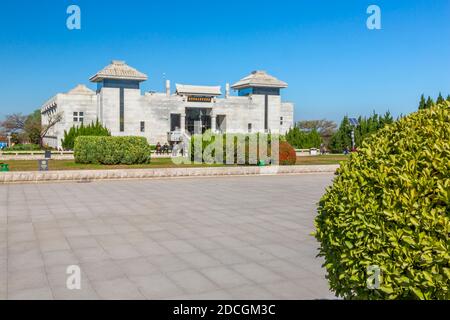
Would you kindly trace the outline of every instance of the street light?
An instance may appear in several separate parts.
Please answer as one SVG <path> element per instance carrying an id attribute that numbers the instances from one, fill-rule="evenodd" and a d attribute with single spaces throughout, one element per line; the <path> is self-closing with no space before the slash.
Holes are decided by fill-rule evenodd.
<path id="1" fill-rule="evenodd" d="M 355 150 L 356 145 L 355 144 L 355 128 L 359 126 L 359 123 L 357 119 L 355 118 L 349 118 L 349 121 L 352 127 L 351 137 L 352 141 L 352 151 Z"/>
<path id="2" fill-rule="evenodd" d="M 8 133 L 7 135 L 8 143 L 8 147 L 11 147 L 11 137 L 12 139 L 11 133 Z"/>

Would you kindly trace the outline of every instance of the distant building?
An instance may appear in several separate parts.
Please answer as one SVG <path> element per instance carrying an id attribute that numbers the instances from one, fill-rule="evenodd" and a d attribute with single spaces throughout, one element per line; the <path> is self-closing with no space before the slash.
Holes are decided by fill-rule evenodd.
<path id="1" fill-rule="evenodd" d="M 114 61 L 89 79 L 98 85 L 96 92 L 80 84 L 67 93 L 60 93 L 48 100 L 41 108 L 43 124 L 47 122 L 50 114 L 62 112 L 63 120 L 53 127 L 44 139 L 44 143 L 53 147 L 60 147 L 65 131 L 82 123 L 87 124 L 98 120 L 109 129 L 114 136 L 144 136 L 152 144 L 169 142 L 175 143 L 173 132 L 189 135 L 210 129 L 214 132 L 240 133 L 261 132 L 284 133 L 293 126 L 293 113 L 294 107 L 292 103 L 282 102 L 280 91 L 288 85 L 263 71 L 256 71 L 239 81 L 231 87 L 238 92 L 238 96 L 230 96 L 230 86 L 226 85 L 225 93 L 222 98 L 221 86 L 200 86 L 176 84 L 176 91 L 171 94 L 170 81 L 166 81 L 166 92 L 161 93 L 153 92 L 141 94 L 140 83 L 147 80 L 147 76 L 121 61 Z"/>

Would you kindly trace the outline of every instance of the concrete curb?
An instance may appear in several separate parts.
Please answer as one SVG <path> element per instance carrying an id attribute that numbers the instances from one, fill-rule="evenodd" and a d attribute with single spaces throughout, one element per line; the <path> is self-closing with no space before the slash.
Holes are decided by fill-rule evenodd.
<path id="1" fill-rule="evenodd" d="M 290 166 L 256 167 L 221 167 L 199 168 L 166 168 L 144 169 L 93 170 L 79 170 L 36 172 L 32 171 L 28 172 L 0 172 L 0 184 L 21 183 L 60 182 L 76 181 L 75 182 L 106 180 L 135 179 L 171 178 L 180 177 L 201 177 L 224 176 L 245 176 L 268 175 L 302 174 L 309 173 L 334 173 L 339 167 L 339 165 L 308 165 L 306 166 Z"/>

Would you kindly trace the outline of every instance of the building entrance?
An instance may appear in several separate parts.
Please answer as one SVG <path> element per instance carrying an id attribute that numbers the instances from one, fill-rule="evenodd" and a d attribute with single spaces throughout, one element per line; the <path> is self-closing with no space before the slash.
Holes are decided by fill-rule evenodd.
<path id="1" fill-rule="evenodd" d="M 190 135 L 204 133 L 211 128 L 211 109 L 201 108 L 186 108 L 186 122 L 185 126 L 187 133 L 188 131 Z"/>

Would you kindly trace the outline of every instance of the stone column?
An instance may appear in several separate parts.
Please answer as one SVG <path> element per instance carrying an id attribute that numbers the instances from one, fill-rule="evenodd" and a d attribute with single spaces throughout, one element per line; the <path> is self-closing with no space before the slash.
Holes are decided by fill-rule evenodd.
<path id="1" fill-rule="evenodd" d="M 169 97 L 170 97 L 170 93 L 171 87 L 170 80 L 166 80 L 166 96 Z"/>
<path id="2" fill-rule="evenodd" d="M 181 114 L 180 117 L 180 130 L 183 134 L 186 130 L 185 125 L 186 116 L 185 114 Z"/>
<path id="3" fill-rule="evenodd" d="M 216 133 L 216 115 L 212 114 L 211 117 L 211 129 L 212 133 Z"/>

